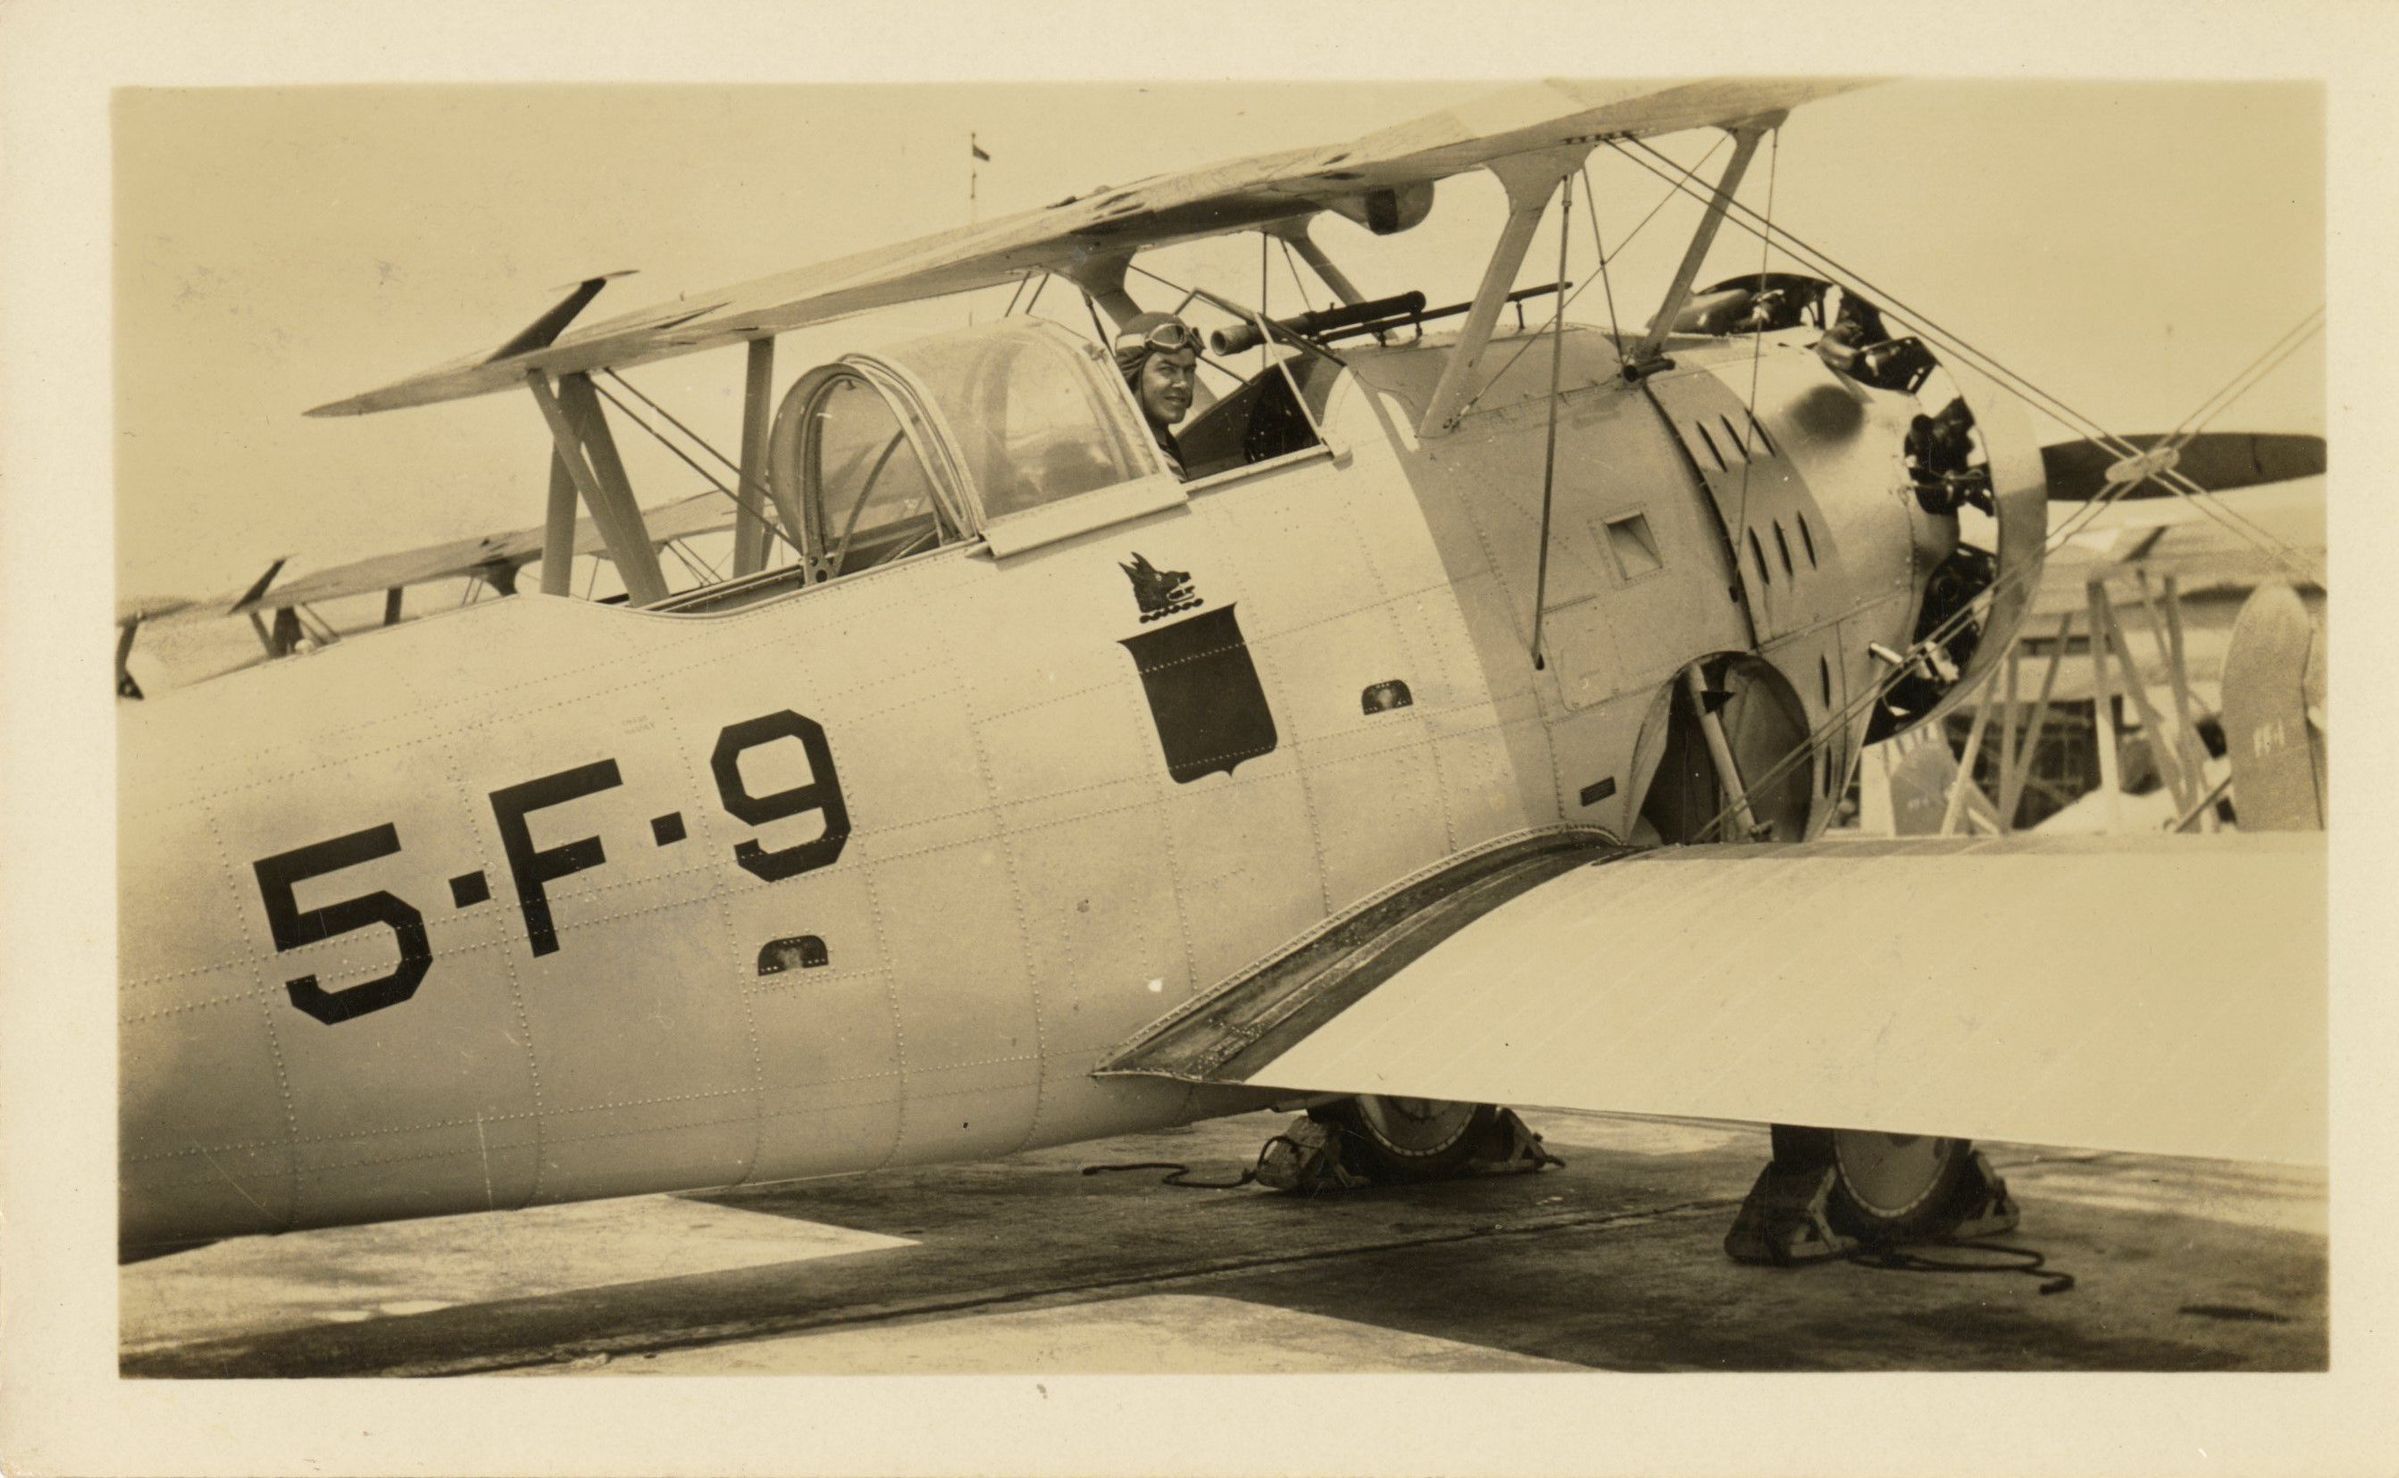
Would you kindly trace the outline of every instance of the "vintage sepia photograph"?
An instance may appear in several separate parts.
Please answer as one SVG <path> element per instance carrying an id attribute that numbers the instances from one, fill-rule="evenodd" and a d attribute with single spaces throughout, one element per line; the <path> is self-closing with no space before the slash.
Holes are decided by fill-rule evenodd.
<path id="1" fill-rule="evenodd" d="M 2321 1370 L 2327 1364 L 2322 90 L 2309 85 L 2081 85 L 1745 78 L 1438 87 L 474 88 L 128 90 L 118 96 L 121 1357 L 129 1376 L 1647 1370 Z M 2143 220 L 2149 251 L 2088 228 L 2106 211 Z"/>
<path id="2" fill-rule="evenodd" d="M 2380 1050 L 2346 1027 L 2379 956 L 2343 942 L 2330 683 L 2335 434 L 2360 471 L 2342 329 L 2388 309 L 2328 265 L 2357 232 L 2334 145 L 2347 92 L 2303 65 L 2135 77 L 1672 50 L 1674 69 L 1523 38 L 1506 66 L 1178 66 L 787 76 L 750 64 L 128 68 L 91 87 L 92 439 L 107 443 L 76 621 L 83 782 L 18 771 L 8 889 L 93 940 L 59 983 L 94 1021 L 14 1043 L 85 1054 L 69 1264 L 96 1300 L 47 1359 L 85 1392 L 26 1471 L 2009 1471 L 2005 1449 L 1948 1464 L 1911 1443 L 1947 1408 L 1960 1430 L 2090 1423 L 2087 1471 L 2359 1471 L 2235 1410 L 2303 1412 L 2372 1376 L 2359 1344 L 2388 1259 L 2349 1227 L 2380 1185 L 2340 1103 Z M 100 827 L 79 912 L 25 863 L 80 791 Z M 28 1135 L 50 1127 L 13 1095 L 11 1257 L 23 1259 Z M 1546 1408 L 1647 1445 L 1570 1447 L 1521 1423 Z M 1488 1402 L 1503 1438 L 1424 1437 Z M 11 558 L 24 559 L 27 476 L 11 460 Z M 78 1467 L 116 1410 L 127 1456 Z"/>

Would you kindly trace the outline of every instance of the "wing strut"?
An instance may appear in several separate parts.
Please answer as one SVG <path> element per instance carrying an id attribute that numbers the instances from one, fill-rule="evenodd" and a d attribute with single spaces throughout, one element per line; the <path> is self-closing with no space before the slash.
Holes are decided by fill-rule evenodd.
<path id="1" fill-rule="evenodd" d="M 1703 219 L 1693 236 L 1664 301 L 1643 338 L 1627 360 L 1628 372 L 1644 374 L 1657 358 L 1660 347 L 1682 307 L 1725 216 L 1728 207 L 1766 131 L 1782 121 L 1779 115 L 1771 119 L 1749 124 L 1734 131 L 1735 149 L 1709 200 Z"/>
<path id="2" fill-rule="evenodd" d="M 578 488 L 564 449 L 554 445 L 550 461 L 540 589 L 544 595 L 570 596 L 576 533 Z"/>
<path id="3" fill-rule="evenodd" d="M 1481 356 L 1534 235 L 1548 199 L 1565 176 L 1578 170 L 1593 145 L 1587 143 L 1499 159 L 1488 166 L 1506 188 L 1510 211 L 1456 344 L 1429 401 L 1418 429 L 1420 439 L 1441 435 L 1453 429 L 1465 402 L 1467 381 Z"/>
<path id="4" fill-rule="evenodd" d="M 1119 327 L 1142 310 L 1126 290 L 1125 279 L 1131 260 L 1131 252 L 1119 252 L 1106 255 L 1090 257 L 1059 269 L 1108 317 L 1111 327 Z"/>
<path id="5" fill-rule="evenodd" d="M 1271 226 L 1270 232 L 1290 245 L 1318 277 L 1348 307 L 1364 301 L 1363 295 L 1313 239 L 1308 230 L 1308 217 Z"/>
<path id="6" fill-rule="evenodd" d="M 116 693 L 119 698 L 140 700 L 145 696 L 138 683 L 129 672 L 128 664 L 143 618 L 137 614 L 121 624 L 115 659 Z"/>
<path id="7" fill-rule="evenodd" d="M 600 274 L 586 279 L 567 291 L 567 296 L 497 349 L 485 362 L 491 363 L 550 346 L 607 284 L 615 278 L 632 275 L 630 269 Z"/>
<path id="8" fill-rule="evenodd" d="M 773 414 L 772 389 L 775 341 L 771 335 L 748 341 L 743 420 L 738 481 L 749 497 L 740 502 L 735 528 L 732 573 L 735 578 L 759 572 L 764 567 L 769 545 L 769 530 L 760 494 L 766 490 L 768 453 Z"/>
<path id="9" fill-rule="evenodd" d="M 553 435 L 555 457 L 582 496 L 600 530 L 633 606 L 645 606 L 663 599 L 667 593 L 662 572 L 589 377 L 578 372 L 562 376 L 554 394 L 544 373 L 535 369 L 525 379 Z M 548 588 L 551 571 L 545 554 L 544 586 Z"/>
<path id="10" fill-rule="evenodd" d="M 1701 662 L 1694 662 L 1684 669 L 1683 678 L 1720 780 L 1729 796 L 1731 808 L 1742 826 L 1745 839 L 1756 840 L 1763 832 L 1749 803 L 1744 781 L 1723 728 L 1719 710 L 1730 695 L 1707 687 Z"/>

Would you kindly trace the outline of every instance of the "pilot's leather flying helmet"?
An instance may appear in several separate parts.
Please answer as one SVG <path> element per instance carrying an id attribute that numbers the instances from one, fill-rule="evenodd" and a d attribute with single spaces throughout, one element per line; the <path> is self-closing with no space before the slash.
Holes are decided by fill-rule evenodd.
<path id="1" fill-rule="evenodd" d="M 1173 353 L 1188 349 L 1196 356 L 1201 346 L 1200 332 L 1173 315 L 1160 312 L 1142 312 L 1127 320 L 1115 334 L 1112 344 L 1116 365 L 1129 382 L 1137 376 L 1151 352 Z"/>

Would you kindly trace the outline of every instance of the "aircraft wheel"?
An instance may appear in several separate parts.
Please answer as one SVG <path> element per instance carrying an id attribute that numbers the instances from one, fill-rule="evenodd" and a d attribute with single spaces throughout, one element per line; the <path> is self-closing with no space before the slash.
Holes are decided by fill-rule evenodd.
<path id="1" fill-rule="evenodd" d="M 1309 1117 L 1344 1129 L 1343 1164 L 1380 1184 L 1430 1181 L 1454 1176 L 1475 1157 L 1499 1115 L 1495 1106 L 1413 1098 L 1362 1096 L 1309 1110 Z"/>
<path id="2" fill-rule="evenodd" d="M 1836 1173 L 1825 1213 L 1834 1230 L 1870 1243 L 1941 1234 L 1958 1224 L 1962 1192 L 1972 1174 L 1972 1141 L 1857 1130 L 1833 1130 L 1777 1125 L 1772 1127 L 1773 1153 L 1777 1162 L 1800 1167 L 1832 1166 Z"/>

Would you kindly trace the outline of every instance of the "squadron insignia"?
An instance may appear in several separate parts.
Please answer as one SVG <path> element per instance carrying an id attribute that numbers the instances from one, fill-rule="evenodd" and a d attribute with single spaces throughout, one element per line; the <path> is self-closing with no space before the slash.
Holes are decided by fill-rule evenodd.
<path id="1" fill-rule="evenodd" d="M 1240 629 L 1234 602 L 1121 640 L 1138 669 L 1171 777 L 1183 785 L 1215 772 L 1231 773 L 1241 761 L 1274 751 L 1280 738 L 1251 652 Z M 1137 553 L 1121 567 L 1132 581 L 1144 624 L 1203 605 L 1191 591 L 1190 572 L 1159 570 Z"/>
<path id="2" fill-rule="evenodd" d="M 1205 602 L 1192 593 L 1190 572 L 1159 570 L 1148 562 L 1144 556 L 1135 551 L 1131 563 L 1119 563 L 1131 581 L 1141 613 L 1140 620 L 1145 623 L 1200 606 Z"/>

